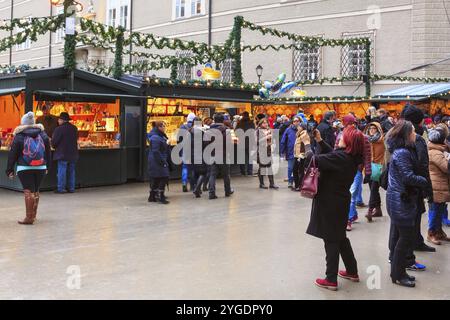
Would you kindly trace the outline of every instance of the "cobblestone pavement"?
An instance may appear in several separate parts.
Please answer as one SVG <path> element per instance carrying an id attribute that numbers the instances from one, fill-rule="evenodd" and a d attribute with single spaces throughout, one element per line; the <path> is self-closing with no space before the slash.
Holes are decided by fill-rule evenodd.
<path id="1" fill-rule="evenodd" d="M 71 195 L 42 194 L 39 218 L 35 226 L 20 226 L 15 222 L 23 216 L 24 208 L 22 194 L 0 189 L 0 298 L 5 299 L 450 299 L 450 244 L 439 246 L 437 253 L 418 253 L 418 259 L 429 267 L 427 271 L 416 275 L 418 279 L 416 289 L 401 288 L 390 283 L 387 245 L 389 217 L 378 218 L 372 225 L 364 221 L 364 212 L 360 209 L 360 221 L 349 234 L 358 260 L 362 282 L 357 284 L 341 280 L 339 292 L 331 292 L 315 287 L 312 280 L 323 276 L 325 267 L 323 241 L 304 234 L 309 220 L 311 202 L 288 190 L 283 180 L 277 180 L 282 187 L 279 191 L 260 190 L 257 186 L 257 178 L 239 177 L 232 180 L 236 193 L 230 198 L 225 198 L 219 181 L 218 199 L 210 202 L 205 195 L 202 199 L 194 199 L 192 194 L 182 193 L 179 183 L 171 184 L 168 194 L 171 205 L 147 204 L 147 185 L 138 183 L 112 187 L 85 189 Z M 372 281 L 373 270 L 380 270 L 380 289 L 369 289 L 367 281 L 376 286 L 378 281 Z M 363 198 L 368 201 L 367 187 Z M 423 228 L 425 234 L 426 223 L 424 215 Z M 81 271 L 81 278 L 75 276 Z"/>

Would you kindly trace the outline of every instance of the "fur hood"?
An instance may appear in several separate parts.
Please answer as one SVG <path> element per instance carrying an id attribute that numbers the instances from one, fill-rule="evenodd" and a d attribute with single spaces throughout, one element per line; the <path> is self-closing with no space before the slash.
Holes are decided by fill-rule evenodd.
<path id="1" fill-rule="evenodd" d="M 42 132 L 46 130 L 42 124 L 35 124 L 33 125 L 20 125 L 17 127 L 15 129 L 13 133 L 14 136 L 23 132 L 28 129 L 38 129 Z"/>

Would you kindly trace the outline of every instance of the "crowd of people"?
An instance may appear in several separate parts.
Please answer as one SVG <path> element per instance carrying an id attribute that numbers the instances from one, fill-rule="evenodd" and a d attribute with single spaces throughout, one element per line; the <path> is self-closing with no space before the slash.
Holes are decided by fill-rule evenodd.
<path id="1" fill-rule="evenodd" d="M 428 205 L 428 230 L 426 239 L 430 244 L 437 245 L 450 240 L 442 226 L 450 226 L 447 204 L 450 200 L 449 178 L 450 174 L 450 117 L 440 114 L 431 117 L 413 105 L 406 105 L 398 117 L 391 117 L 385 110 L 370 107 L 364 118 L 358 118 L 353 112 L 339 118 L 334 110 L 326 112 L 318 123 L 313 116 L 306 117 L 302 109 L 292 116 L 280 115 L 275 117 L 259 114 L 252 119 L 247 111 L 235 117 L 219 112 L 211 118 L 200 119 L 193 113 L 189 114 L 178 135 L 178 144 L 184 146 L 176 151 L 181 160 L 183 193 L 191 191 L 196 198 L 201 198 L 203 192 L 208 192 L 210 200 L 217 199 L 216 182 L 219 177 L 223 178 L 225 197 L 229 197 L 235 192 L 231 186 L 230 164 L 238 164 L 243 177 L 257 176 L 259 188 L 275 190 L 281 188 L 275 183 L 274 156 L 287 162 L 286 182 L 288 188 L 295 192 L 301 192 L 306 170 L 314 163 L 320 173 L 317 191 L 313 200 L 308 234 L 323 239 L 326 253 L 326 277 L 315 282 L 320 287 L 332 290 L 338 289 L 337 277 L 359 282 L 357 261 L 347 234 L 359 220 L 357 208 L 367 208 L 365 217 L 369 223 L 383 216 L 381 188 L 386 190 L 385 205 L 390 218 L 389 255 L 392 282 L 401 286 L 415 287 L 415 278 L 406 271 L 424 271 L 427 267 L 416 260 L 415 251 L 435 252 L 435 248 L 427 245 L 421 231 L 422 214 L 426 212 L 426 201 Z M 51 165 L 51 146 L 56 150 L 53 156 L 58 162 L 58 193 L 75 192 L 74 169 L 78 156 L 76 127 L 70 124 L 70 116 L 63 112 L 57 120 L 58 126 L 51 127 L 52 137 L 48 136 L 43 125 L 37 122 L 32 111 L 24 116 L 15 131 L 6 172 L 11 179 L 17 173 L 24 189 L 26 216 L 20 224 L 33 224 L 37 214 L 40 186 Z M 165 191 L 173 168 L 174 150 L 169 146 L 165 122 L 153 122 L 149 133 L 148 172 L 150 179 L 150 192 L 148 201 L 169 204 Z M 364 203 L 362 193 L 364 184 L 368 184 L 370 192 L 368 206 Z M 239 162 L 229 146 L 244 151 Z M 339 256 L 343 261 L 346 269 L 339 271 Z M 210 157 L 204 157 L 210 148 Z M 239 130 L 243 135 L 235 135 Z M 266 186 L 265 175 L 269 180 Z M 255 173 L 254 164 L 258 167 Z"/>

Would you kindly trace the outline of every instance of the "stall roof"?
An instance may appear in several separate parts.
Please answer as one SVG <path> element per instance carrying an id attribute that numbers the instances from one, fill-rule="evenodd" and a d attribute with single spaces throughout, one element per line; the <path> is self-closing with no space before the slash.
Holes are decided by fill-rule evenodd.
<path id="1" fill-rule="evenodd" d="M 37 90 L 33 93 L 37 95 L 37 100 L 50 100 L 49 98 L 55 99 L 56 98 L 73 98 L 77 101 L 82 101 L 89 102 L 89 99 L 94 99 L 98 100 L 99 99 L 107 101 L 112 101 L 118 98 L 147 99 L 149 97 L 136 95 L 116 94 L 92 93 L 80 92 L 58 91 L 41 90 Z"/>
<path id="2" fill-rule="evenodd" d="M 2 89 L 0 89 L 0 96 L 9 95 L 19 93 L 25 90 L 25 88 L 23 87 L 17 87 L 19 88 Z"/>
<path id="3" fill-rule="evenodd" d="M 94 84 L 96 87 L 100 86 L 103 88 L 109 88 L 114 89 L 125 94 L 134 95 L 141 95 L 141 86 L 100 75 L 80 69 L 75 69 L 74 74 L 75 80 L 79 80 Z M 67 71 L 64 67 L 58 68 L 50 68 L 26 71 L 27 82 L 35 80 L 54 78 L 55 79 L 65 78 Z M 40 81 L 37 85 L 37 88 L 32 88 L 34 89 L 51 91 L 57 89 L 61 91 L 65 91 L 65 87 L 64 89 L 59 82 L 60 89 L 52 80 L 53 84 L 49 83 L 44 84 Z M 75 91 L 82 92 L 90 91 L 91 90 L 80 89 L 77 82 L 75 84 Z M 94 92 L 94 94 L 96 89 L 92 88 Z"/>
<path id="4" fill-rule="evenodd" d="M 426 100 L 432 97 L 441 96 L 450 94 L 450 83 L 441 83 L 437 84 L 427 84 L 413 85 L 405 87 L 400 88 L 380 93 L 373 98 L 382 100 L 388 98 L 398 99 L 403 100 Z"/>

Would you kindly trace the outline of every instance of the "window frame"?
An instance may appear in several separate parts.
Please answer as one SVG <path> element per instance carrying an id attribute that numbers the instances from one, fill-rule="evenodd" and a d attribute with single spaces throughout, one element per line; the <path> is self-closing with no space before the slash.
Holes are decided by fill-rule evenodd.
<path id="1" fill-rule="evenodd" d="M 352 32 L 342 32 L 342 39 L 355 38 L 361 38 L 366 37 L 371 39 L 371 73 L 375 73 L 376 63 L 375 64 L 376 58 L 376 30 L 364 30 L 366 31 Z M 349 70 L 350 66 L 345 66 L 345 54 L 348 55 L 351 50 L 346 48 L 351 46 L 347 45 L 341 47 L 341 54 L 340 73 L 342 77 L 351 77 L 356 75 L 349 74 Z M 362 77 L 364 74 L 357 74 L 356 76 Z M 347 61 L 350 58 L 346 57 Z"/>
<path id="2" fill-rule="evenodd" d="M 206 14 L 206 1 L 204 0 L 172 0 L 172 19 L 173 21 L 182 20 L 203 16 Z M 194 7 L 194 12 L 196 8 L 196 7 L 199 3 L 201 7 L 200 13 L 193 12 L 193 5 Z M 181 16 L 181 7 L 182 9 L 181 2 L 184 1 L 184 14 L 185 15 Z"/>
<path id="3" fill-rule="evenodd" d="M 131 0 L 107 0 L 106 11 L 106 21 L 107 25 L 116 28 L 120 25 L 126 29 L 130 28 L 130 18 L 131 11 L 130 13 Z M 126 15 L 122 16 L 122 10 L 126 9 Z"/>
<path id="4" fill-rule="evenodd" d="M 31 49 L 32 43 L 30 38 L 29 37 L 26 41 L 20 44 L 16 44 L 15 47 L 16 52 L 26 51 L 27 50 Z M 16 30 L 15 34 L 21 33 L 21 32 L 25 30 L 24 28 L 16 28 Z M 32 18 L 32 16 L 27 16 L 29 17 L 25 17 L 22 19 L 26 19 L 31 20 Z"/>
<path id="5" fill-rule="evenodd" d="M 324 48 L 321 46 L 316 46 L 308 47 L 305 43 L 305 49 L 310 50 L 314 48 L 317 50 L 318 62 L 318 68 L 317 66 L 318 71 L 314 79 L 311 79 L 309 71 L 306 74 L 307 78 L 297 77 L 295 76 L 296 72 L 296 54 L 302 55 L 301 49 L 293 48 L 292 53 L 292 80 L 297 81 L 320 80 L 323 76 L 324 72 L 323 67 L 323 62 Z M 304 52 L 303 54 L 307 56 L 308 60 L 312 56 L 311 52 Z M 296 43 L 297 46 L 302 44 L 301 41 Z M 322 37 L 325 35 L 319 35 L 315 37 Z M 301 70 L 299 70 L 299 74 L 301 75 Z M 309 60 L 308 63 L 309 65 Z"/>

